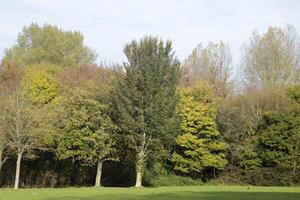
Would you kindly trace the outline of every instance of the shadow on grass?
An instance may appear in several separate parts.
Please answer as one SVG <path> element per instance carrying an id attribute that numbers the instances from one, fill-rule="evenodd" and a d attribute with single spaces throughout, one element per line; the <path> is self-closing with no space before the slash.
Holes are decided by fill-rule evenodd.
<path id="1" fill-rule="evenodd" d="M 51 198 L 44 198 L 40 200 L 300 200 L 300 193 L 295 193 L 291 192 L 287 193 L 277 192 L 177 192 L 175 193 L 159 193 L 143 195 L 144 194 L 112 194 L 108 195 L 106 194 L 100 195 L 102 194 L 83 196 L 78 196 L 74 195 Z"/>

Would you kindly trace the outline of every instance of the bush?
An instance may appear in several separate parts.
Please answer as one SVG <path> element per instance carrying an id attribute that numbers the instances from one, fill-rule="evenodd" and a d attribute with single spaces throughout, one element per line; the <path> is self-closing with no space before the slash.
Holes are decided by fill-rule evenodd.
<path id="1" fill-rule="evenodd" d="M 296 175 L 292 174 L 292 171 L 287 169 L 281 168 L 259 168 L 252 170 L 247 170 L 239 168 L 235 168 L 234 170 L 227 171 L 219 178 L 219 182 L 223 184 L 245 184 L 267 186 L 291 186 L 296 185 L 300 183 L 300 172 L 298 172 L 298 170 Z"/>
<path id="2" fill-rule="evenodd" d="M 163 176 L 158 176 L 153 178 L 149 180 L 148 185 L 153 187 L 164 186 L 186 186 L 197 185 L 201 185 L 204 183 L 200 180 L 193 180 L 192 178 L 188 177 L 173 175 L 161 175 Z"/>

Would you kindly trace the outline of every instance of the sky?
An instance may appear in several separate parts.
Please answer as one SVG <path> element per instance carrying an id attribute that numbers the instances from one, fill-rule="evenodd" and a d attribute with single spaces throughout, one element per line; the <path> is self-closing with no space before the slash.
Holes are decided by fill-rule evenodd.
<path id="1" fill-rule="evenodd" d="M 283 27 L 287 24 L 292 24 L 300 32 L 300 0 L 294 0 L 173 0 L 52 0 L 0 0 L 0 60 L 4 53 L 5 49 L 15 44 L 18 34 L 23 28 L 33 22 L 42 25 L 46 23 L 54 25 L 66 30 L 77 30 L 83 33 L 85 40 L 85 44 L 95 50 L 98 55 L 97 62 L 104 62 L 113 63 L 127 61 L 122 50 L 125 44 L 133 39 L 138 39 L 146 35 L 150 35 L 172 40 L 175 53 L 180 60 L 184 60 L 199 43 L 206 45 L 211 41 L 216 42 L 222 41 L 229 44 L 233 55 L 234 65 L 238 65 L 241 57 L 240 47 L 246 43 L 254 30 L 264 34 L 269 26 L 279 26 Z"/>

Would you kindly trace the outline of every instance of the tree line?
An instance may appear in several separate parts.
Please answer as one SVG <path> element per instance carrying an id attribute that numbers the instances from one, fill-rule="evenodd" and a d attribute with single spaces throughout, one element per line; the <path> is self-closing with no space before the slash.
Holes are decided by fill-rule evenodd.
<path id="1" fill-rule="evenodd" d="M 97 53 L 83 43 L 84 36 L 79 31 L 66 31 L 55 26 L 46 24 L 42 26 L 33 23 L 19 32 L 16 44 L 6 50 L 1 62 L 0 77 L 0 184 L 5 187 L 14 185 L 15 190 L 20 187 L 59 187 L 73 185 L 118 186 L 132 186 L 191 185 L 211 181 L 230 184 L 276 185 L 292 185 L 300 183 L 300 56 L 298 36 L 292 24 L 285 27 L 269 27 L 266 33 L 253 32 L 248 42 L 243 45 L 241 62 L 238 68 L 233 70 L 232 57 L 229 45 L 221 41 L 217 43 L 210 42 L 206 47 L 199 43 L 183 63 L 177 58 L 171 41 L 149 36 L 127 42 L 123 50 L 127 59 L 123 64 L 96 64 Z M 238 74 L 235 80 L 232 72 Z"/>

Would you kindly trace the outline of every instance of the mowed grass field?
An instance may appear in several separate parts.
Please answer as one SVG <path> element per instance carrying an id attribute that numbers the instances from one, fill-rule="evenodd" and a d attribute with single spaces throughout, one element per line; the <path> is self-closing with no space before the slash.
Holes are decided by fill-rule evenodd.
<path id="1" fill-rule="evenodd" d="M 149 188 L 142 188 L 138 189 L 134 188 L 77 188 L 55 189 L 21 189 L 16 191 L 9 189 L 0 189 L 0 200 L 178 200 L 245 200 L 300 200 L 300 187 L 295 187 L 291 188 L 285 187 L 263 187 L 241 186 L 186 186 L 184 187 L 171 187 Z"/>

